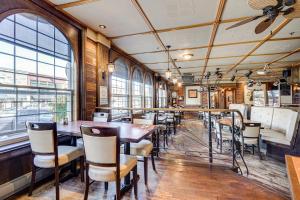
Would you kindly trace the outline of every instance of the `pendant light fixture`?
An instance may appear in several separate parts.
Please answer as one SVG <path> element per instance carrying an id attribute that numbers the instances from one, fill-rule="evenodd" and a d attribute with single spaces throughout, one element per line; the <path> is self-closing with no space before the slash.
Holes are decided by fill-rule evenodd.
<path id="1" fill-rule="evenodd" d="M 182 86 L 182 82 L 178 82 L 177 84 L 179 88 L 180 87 Z"/>
<path id="2" fill-rule="evenodd" d="M 167 79 L 170 79 L 172 74 L 172 72 L 170 70 L 169 66 L 170 62 L 169 64 L 170 59 L 169 50 L 171 46 L 169 45 L 165 46 L 167 47 L 168 55 L 168 69 L 165 74 Z"/>
<path id="3" fill-rule="evenodd" d="M 172 79 L 174 86 L 177 82 L 177 78 L 175 77 L 174 76 L 173 81 Z"/>

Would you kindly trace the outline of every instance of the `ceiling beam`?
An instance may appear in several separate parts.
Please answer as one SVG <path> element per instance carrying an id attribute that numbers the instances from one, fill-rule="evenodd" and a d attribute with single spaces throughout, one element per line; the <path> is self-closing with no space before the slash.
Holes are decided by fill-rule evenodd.
<path id="1" fill-rule="evenodd" d="M 228 70 L 227 73 L 233 70 L 234 69 L 245 60 L 260 47 L 266 42 L 268 41 L 274 36 L 288 24 L 291 20 L 292 19 L 286 19 L 278 26 L 269 34 L 264 38 L 249 52 Z"/>
<path id="2" fill-rule="evenodd" d="M 55 7 L 59 9 L 63 9 L 77 6 L 86 4 L 97 1 L 101 1 L 99 0 L 79 0 L 77 1 L 71 2 L 63 4 L 62 4 L 55 6 Z"/>
<path id="3" fill-rule="evenodd" d="M 292 55 L 296 53 L 300 52 L 300 48 L 297 48 L 297 49 L 293 51 L 286 54 L 287 55 L 282 56 L 277 59 L 273 60 L 272 62 L 268 63 L 270 65 L 279 61 Z"/>
<path id="4" fill-rule="evenodd" d="M 200 82 L 202 82 L 203 77 L 206 70 L 206 69 L 209 59 L 211 52 L 215 39 L 219 26 L 219 25 L 221 21 L 222 16 L 227 0 L 220 0 L 217 13 L 213 27 L 213 28 L 209 42 L 208 49 L 205 60 L 204 68 L 202 72 L 201 79 L 200 77 Z"/>
<path id="5" fill-rule="evenodd" d="M 167 54 L 167 48 L 162 41 L 156 30 L 152 24 L 144 11 L 141 6 L 138 2 L 137 0 L 131 0 L 131 1 L 139 13 L 143 18 L 145 22 L 149 28 L 152 32 L 158 42 L 165 51 Z M 176 70 L 181 77 L 181 73 L 180 71 L 176 65 L 176 64 L 172 58 L 170 55 L 171 62 Z"/>

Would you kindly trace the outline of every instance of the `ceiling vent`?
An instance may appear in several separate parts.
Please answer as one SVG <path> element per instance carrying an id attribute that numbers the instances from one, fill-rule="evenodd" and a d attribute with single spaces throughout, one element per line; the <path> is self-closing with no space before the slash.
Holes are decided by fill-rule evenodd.
<path id="1" fill-rule="evenodd" d="M 189 84 L 194 83 L 194 75 L 191 73 L 185 73 L 182 75 L 182 79 L 185 84 Z"/>

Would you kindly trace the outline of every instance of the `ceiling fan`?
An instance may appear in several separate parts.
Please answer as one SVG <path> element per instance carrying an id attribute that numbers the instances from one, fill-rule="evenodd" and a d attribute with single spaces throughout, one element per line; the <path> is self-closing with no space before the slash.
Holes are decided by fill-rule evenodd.
<path id="1" fill-rule="evenodd" d="M 247 18 L 225 29 L 228 30 L 237 27 L 256 20 L 263 17 L 266 18 L 255 27 L 255 33 L 258 34 L 263 32 L 275 21 L 277 17 L 281 14 L 285 17 L 290 19 L 293 18 L 300 18 L 300 0 L 248 0 L 248 5 L 252 8 L 256 10 L 262 10 L 264 14 L 256 16 Z"/>

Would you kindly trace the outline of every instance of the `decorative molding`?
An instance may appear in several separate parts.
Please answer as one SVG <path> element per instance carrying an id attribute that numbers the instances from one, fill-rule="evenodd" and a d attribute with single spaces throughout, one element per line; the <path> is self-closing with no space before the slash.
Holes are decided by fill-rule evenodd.
<path id="1" fill-rule="evenodd" d="M 96 42 L 100 43 L 109 48 L 111 48 L 111 41 L 109 40 L 101 34 L 92 30 L 93 29 L 87 28 L 86 31 L 86 35 L 87 37 L 95 42 Z"/>

